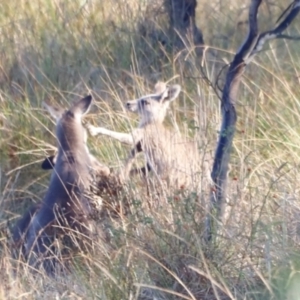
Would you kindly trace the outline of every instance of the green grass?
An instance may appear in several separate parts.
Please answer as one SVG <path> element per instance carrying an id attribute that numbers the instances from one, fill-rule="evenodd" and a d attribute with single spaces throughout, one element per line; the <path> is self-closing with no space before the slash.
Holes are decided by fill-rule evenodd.
<path id="1" fill-rule="evenodd" d="M 12 260 L 8 246 L 7 226 L 11 227 L 28 206 L 41 200 L 47 188 L 50 173 L 40 169 L 40 161 L 53 150 L 55 145 L 54 123 L 42 108 L 41 101 L 50 100 L 63 106 L 91 92 L 96 103 L 87 118 L 92 123 L 120 131 L 128 131 L 138 123 L 134 116 L 125 112 L 124 102 L 151 91 L 156 80 L 169 80 L 181 84 L 183 91 L 170 110 L 166 123 L 169 128 L 177 126 L 183 134 L 193 136 L 197 127 L 206 138 L 209 149 L 215 148 L 220 121 L 219 99 L 212 89 L 206 84 L 193 51 L 180 55 L 163 49 L 151 40 L 152 33 L 139 30 L 146 17 L 150 18 L 147 28 L 155 27 L 155 33 L 164 37 L 166 19 L 161 11 L 147 9 L 147 1 L 98 1 L 40 1 L 11 0 L 0 3 L 0 259 L 0 299 L 138 299 L 138 293 L 155 292 L 170 299 L 298 299 L 300 234 L 299 229 L 299 161 L 300 109 L 299 74 L 300 70 L 299 41 L 279 41 L 270 43 L 247 69 L 242 81 L 237 102 L 238 121 L 231 161 L 228 184 L 228 198 L 224 225 L 216 242 L 208 249 L 202 241 L 204 229 L 204 207 L 208 202 L 209 186 L 198 196 L 182 191 L 164 198 L 153 189 L 148 196 L 139 181 L 133 181 L 124 195 L 129 199 L 131 214 L 112 220 L 100 220 L 98 226 L 110 234 L 110 243 L 94 240 L 94 252 L 73 254 L 72 272 L 54 279 L 32 275 L 26 266 Z M 246 34 L 246 25 L 236 26 L 247 13 L 240 0 L 230 8 L 231 1 L 225 0 L 220 2 L 199 1 L 197 21 L 203 31 L 205 40 L 210 47 L 203 61 L 203 68 L 208 78 L 214 81 L 222 66 L 229 62 Z M 106 137 L 89 138 L 89 147 L 99 160 L 117 170 L 122 166 L 129 149 Z M 259 17 L 261 29 L 268 29 L 289 1 L 284 1 L 281 8 L 263 4 Z M 288 31 L 299 35 L 299 23 L 297 19 Z M 17 265 L 20 271 L 14 274 L 12 268 Z"/>

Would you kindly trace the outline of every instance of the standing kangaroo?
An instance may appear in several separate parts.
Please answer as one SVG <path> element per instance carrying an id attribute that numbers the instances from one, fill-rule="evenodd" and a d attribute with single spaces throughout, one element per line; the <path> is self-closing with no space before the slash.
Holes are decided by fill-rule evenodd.
<path id="1" fill-rule="evenodd" d="M 152 170 L 159 179 L 166 181 L 171 186 L 176 188 L 191 187 L 196 188 L 197 184 L 196 175 L 201 173 L 201 164 L 204 162 L 198 151 L 197 142 L 190 142 L 180 137 L 178 133 L 171 131 L 164 127 L 163 123 L 170 103 L 176 99 L 182 88 L 178 85 L 167 86 L 165 83 L 159 82 L 155 85 L 154 93 L 126 103 L 126 107 L 129 111 L 136 112 L 139 116 L 139 126 L 130 133 L 122 133 L 111 131 L 101 127 L 95 127 L 90 124 L 86 125 L 92 137 L 98 134 L 107 135 L 123 143 L 133 145 L 121 175 L 124 180 L 128 177 L 137 152 L 144 152 L 146 159 L 148 170 Z"/>
<path id="2" fill-rule="evenodd" d="M 58 153 L 56 159 L 56 163 L 52 172 L 49 186 L 45 196 L 41 204 L 29 210 L 19 222 L 17 223 L 13 232 L 13 242 L 17 245 L 22 237 L 25 243 L 21 246 L 25 257 L 33 267 L 37 267 L 42 263 L 48 273 L 52 273 L 57 262 L 53 253 L 53 243 L 55 234 L 59 232 L 63 232 L 71 235 L 73 231 L 83 235 L 89 235 L 89 216 L 91 211 L 87 194 L 90 186 L 91 178 L 91 159 L 85 143 L 85 138 L 86 132 L 82 125 L 82 116 L 86 114 L 91 106 L 92 100 L 92 96 L 88 96 L 76 102 L 66 111 L 54 108 L 46 104 L 46 108 L 57 121 L 56 130 L 56 135 L 58 143 Z"/>
<path id="3" fill-rule="evenodd" d="M 110 174 L 110 169 L 106 166 L 101 163 L 90 153 L 88 148 L 86 144 L 87 140 L 87 136 L 86 129 L 84 129 L 84 143 L 90 159 L 91 163 L 91 167 L 93 171 L 94 174 L 102 175 L 107 176 Z M 42 162 L 41 167 L 42 169 L 47 170 L 53 169 L 57 161 L 58 153 L 56 150 L 56 154 L 48 157 Z M 46 104 L 44 104 L 47 108 L 48 110 L 52 109 Z"/>

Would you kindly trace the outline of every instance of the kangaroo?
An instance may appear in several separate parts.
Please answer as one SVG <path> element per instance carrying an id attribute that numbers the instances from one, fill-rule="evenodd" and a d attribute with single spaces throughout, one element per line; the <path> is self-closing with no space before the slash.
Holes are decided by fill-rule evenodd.
<path id="1" fill-rule="evenodd" d="M 96 174 L 107 176 L 110 174 L 110 169 L 106 166 L 101 163 L 90 153 L 88 148 L 86 144 L 87 140 L 87 133 L 85 127 L 84 130 L 84 143 L 86 147 L 87 152 L 88 152 L 91 163 L 91 165 L 93 172 L 96 176 Z M 41 166 L 42 169 L 47 170 L 53 169 L 56 163 L 57 159 L 58 152 L 56 151 L 55 155 L 50 156 L 46 158 L 45 159 L 42 163 Z M 48 104 L 44 104 L 45 106 Z"/>
<path id="2" fill-rule="evenodd" d="M 41 263 L 48 273 L 52 273 L 56 264 L 55 255 L 53 255 L 53 242 L 55 234 L 59 231 L 58 227 L 65 228 L 60 230 L 66 232 L 76 231 L 83 235 L 89 235 L 89 216 L 91 213 L 87 193 L 89 189 L 91 180 L 91 157 L 86 147 L 85 140 L 86 131 L 82 125 L 81 120 L 84 115 L 88 112 L 92 102 L 92 96 L 87 96 L 73 104 L 69 110 L 65 111 L 51 107 L 50 105 L 45 104 L 46 108 L 57 121 L 56 130 L 56 135 L 58 143 L 58 151 L 54 168 L 52 172 L 49 186 L 45 196 L 41 204 L 30 209 L 17 224 L 13 232 L 13 241 L 16 245 L 22 236 L 25 241 L 22 247 L 24 256 L 33 267 L 38 267 Z"/>
<path id="3" fill-rule="evenodd" d="M 168 109 L 171 102 L 177 98 L 181 90 L 180 85 L 175 85 L 167 86 L 165 83 L 159 82 L 155 85 L 155 90 L 153 94 L 146 95 L 136 100 L 128 101 L 125 106 L 129 111 L 136 112 L 139 116 L 139 126 L 130 133 L 122 133 L 111 131 L 105 128 L 98 127 L 88 124 L 87 127 L 92 136 L 100 134 L 109 136 L 123 143 L 128 144 L 133 146 L 128 157 L 123 170 L 121 173 L 121 178 L 125 179 L 129 176 L 131 168 L 137 153 L 143 151 L 146 159 L 147 167 L 142 170 L 143 172 L 149 170 L 153 171 L 160 180 L 167 181 L 170 186 L 177 188 L 187 187 L 193 185 L 197 182 L 196 176 L 201 170 L 201 164 L 204 162 L 199 153 L 196 141 L 190 142 L 181 138 L 178 133 L 168 130 L 163 124 Z"/>

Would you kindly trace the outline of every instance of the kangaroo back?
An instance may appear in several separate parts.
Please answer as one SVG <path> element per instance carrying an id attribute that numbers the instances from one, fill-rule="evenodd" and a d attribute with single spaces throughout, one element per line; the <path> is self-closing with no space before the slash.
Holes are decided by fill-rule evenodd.
<path id="1" fill-rule="evenodd" d="M 91 160 L 85 143 L 86 137 L 86 132 L 82 125 L 81 119 L 88 111 L 91 105 L 92 97 L 88 96 L 73 104 L 69 110 L 65 111 L 60 109 L 56 109 L 46 104 L 44 105 L 57 121 L 56 129 L 56 133 L 58 145 L 58 153 L 56 159 L 55 166 L 52 173 L 49 188 L 44 200 L 45 206 L 52 209 L 54 205 L 68 206 L 67 210 L 82 212 L 82 207 L 85 201 L 83 201 L 85 191 L 89 188 L 91 176 L 90 174 Z M 73 204 L 70 206 L 69 200 Z M 85 212 L 87 212 L 85 207 Z"/>
<path id="2" fill-rule="evenodd" d="M 28 228 L 20 228 L 23 222 L 19 222 L 15 231 L 25 232 L 25 238 L 24 253 L 30 264 L 37 267 L 41 261 L 48 272 L 52 272 L 55 264 L 55 260 L 49 258 L 50 254 L 53 249 L 53 240 L 57 232 L 61 232 L 69 229 L 85 235 L 88 233 L 88 219 L 90 212 L 89 203 L 87 195 L 91 179 L 90 170 L 91 162 L 89 153 L 85 144 L 86 132 L 82 125 L 81 119 L 88 111 L 91 105 L 92 99 L 90 95 L 72 104 L 70 109 L 65 111 L 45 104 L 46 108 L 56 120 L 56 134 L 58 146 L 58 152 L 53 170 L 51 176 L 49 187 L 39 209 L 33 216 L 30 222 L 28 220 L 32 213 L 26 213 L 23 218 L 26 219 L 23 223 L 29 225 Z M 14 235 L 19 237 L 23 234 L 19 233 Z"/>
<path id="3" fill-rule="evenodd" d="M 82 118 L 88 111 L 91 105 L 92 98 L 89 96 L 73 104 L 71 108 L 66 111 L 55 109 L 55 110 L 47 104 L 45 105 L 48 110 L 55 118 L 57 122 L 56 129 L 56 134 L 58 145 L 58 153 L 56 158 L 54 170 L 52 174 L 49 190 L 51 190 L 51 186 L 57 181 L 61 182 L 60 188 L 65 191 L 72 191 L 77 190 L 73 187 L 75 186 L 81 190 L 86 188 L 89 186 L 91 162 L 88 150 L 85 144 L 86 138 L 86 131 L 82 125 Z M 46 195 L 45 202 L 52 200 L 48 200 Z"/>

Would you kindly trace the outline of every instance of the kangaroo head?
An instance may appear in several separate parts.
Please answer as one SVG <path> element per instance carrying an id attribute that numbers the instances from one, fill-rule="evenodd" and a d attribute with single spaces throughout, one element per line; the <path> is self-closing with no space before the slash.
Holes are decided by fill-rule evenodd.
<path id="1" fill-rule="evenodd" d="M 129 101 L 126 104 L 126 108 L 130 111 L 138 113 L 140 120 L 140 126 L 147 124 L 156 122 L 161 123 L 163 122 L 167 112 L 167 110 L 171 102 L 175 100 L 178 96 L 182 88 L 178 85 L 167 86 L 164 82 L 159 82 L 155 85 L 155 89 L 153 94 L 149 94 L 135 100 Z"/>
<path id="2" fill-rule="evenodd" d="M 63 108 L 53 107 L 44 102 L 44 106 L 49 112 L 56 120 L 56 133 L 57 139 L 59 143 L 59 148 L 65 151 L 77 149 L 82 149 L 80 148 L 85 147 L 85 143 L 87 139 L 87 134 L 85 129 L 82 124 L 82 118 L 89 110 L 91 106 L 92 101 L 92 97 L 90 95 L 72 104 L 71 108 L 67 110 L 61 109 Z"/>

